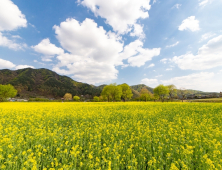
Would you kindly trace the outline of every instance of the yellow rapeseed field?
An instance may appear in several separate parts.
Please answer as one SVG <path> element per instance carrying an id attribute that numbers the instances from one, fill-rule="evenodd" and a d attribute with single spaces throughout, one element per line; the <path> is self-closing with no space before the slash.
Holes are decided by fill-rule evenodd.
<path id="1" fill-rule="evenodd" d="M 131 169 L 135 170 L 156 169 L 165 170 L 169 169 L 174 170 L 198 169 L 202 170 L 215 169 L 222 170 L 222 104 L 192 103 L 160 103 L 130 102 L 128 103 L 0 103 L 0 169 L 11 170 L 43 170 L 69 170 L 81 169 L 86 170 L 97 169 L 108 170 Z"/>

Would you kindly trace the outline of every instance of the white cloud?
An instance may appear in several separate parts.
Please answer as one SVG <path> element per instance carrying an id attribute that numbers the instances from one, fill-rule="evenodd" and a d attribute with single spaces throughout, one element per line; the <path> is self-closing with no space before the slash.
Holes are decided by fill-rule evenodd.
<path id="1" fill-rule="evenodd" d="M 212 72 L 203 72 L 199 73 L 194 73 L 186 76 L 176 77 L 172 78 L 168 80 L 162 80 L 161 82 L 166 85 L 170 84 L 174 84 L 178 89 L 181 88 L 191 89 L 198 90 L 213 92 L 218 92 L 222 89 L 222 85 L 221 81 L 219 81 L 215 80 L 215 74 Z"/>
<path id="2" fill-rule="evenodd" d="M 164 58 L 159 61 L 165 64 L 167 63 L 168 59 L 166 58 Z"/>
<path id="3" fill-rule="evenodd" d="M 130 57 L 129 59 L 128 57 L 128 63 L 131 65 L 129 66 L 138 67 L 145 65 L 146 62 L 152 60 L 152 59 L 154 56 L 158 56 L 160 53 L 160 48 L 148 49 L 140 48 L 142 49 L 138 49 L 136 50 L 140 53 L 138 55 Z"/>
<path id="4" fill-rule="evenodd" d="M 6 37 L 2 35 L 1 31 L 11 31 L 16 29 L 20 27 L 26 27 L 27 25 L 27 21 L 25 17 L 16 5 L 10 0 L 1 0 L 0 3 L 0 46 L 7 47 L 10 49 L 17 50 L 21 50 L 27 47 L 27 45 L 25 44 L 19 44 L 17 43 L 13 40 L 11 40 Z M 16 36 L 12 36 L 12 38 L 20 38 L 22 37 Z"/>
<path id="5" fill-rule="evenodd" d="M 86 61 L 81 61 L 72 63 L 67 65 L 67 69 L 69 70 L 61 69 L 58 67 L 57 66 L 53 68 L 53 70 L 61 74 L 72 74 L 74 79 L 77 79 L 83 82 L 86 82 L 92 84 L 108 81 L 112 80 L 117 78 L 118 70 L 115 69 L 114 65 L 111 65 L 107 63 L 103 63 L 90 60 Z"/>
<path id="6" fill-rule="evenodd" d="M 11 62 L 0 58 L 0 69 L 11 69 L 15 67 L 16 65 Z"/>
<path id="7" fill-rule="evenodd" d="M 201 38 L 200 42 L 208 39 L 216 35 L 215 33 L 209 32 L 210 33 L 203 34 Z"/>
<path id="8" fill-rule="evenodd" d="M 101 17 L 106 19 L 106 23 L 107 23 L 113 27 L 114 31 L 118 32 L 120 34 L 124 34 L 130 32 L 133 28 L 134 26 L 136 29 L 137 21 L 140 19 L 144 19 L 149 17 L 148 10 L 150 10 L 151 6 L 150 4 L 150 0 L 139 0 L 141 1 L 135 0 L 114 0 L 110 1 L 98 0 L 78 0 L 79 3 L 91 9 L 92 12 L 97 16 L 101 16 Z M 133 35 L 137 35 L 135 32 L 134 34 L 130 34 Z"/>
<path id="9" fill-rule="evenodd" d="M 45 63 L 40 62 L 36 60 L 33 60 L 33 62 L 43 65 L 45 65 Z"/>
<path id="10" fill-rule="evenodd" d="M 183 5 L 181 4 L 175 4 L 171 9 L 177 8 L 178 9 Z"/>
<path id="11" fill-rule="evenodd" d="M 118 74 L 118 69 L 117 71 L 116 66 L 122 66 L 122 68 L 130 66 L 135 66 L 139 67 L 145 64 L 145 62 L 151 60 L 153 56 L 159 55 L 161 49 L 149 49 L 143 48 L 143 43 L 141 40 L 137 40 L 124 47 L 121 37 L 116 34 L 112 32 L 108 32 L 92 20 L 87 18 L 81 23 L 74 19 L 69 18 L 58 26 L 54 26 L 56 36 L 61 45 L 64 50 L 61 49 L 52 44 L 46 39 L 41 42 L 36 46 L 32 47 L 35 51 L 44 54 L 43 60 L 52 60 L 52 57 L 46 57 L 48 56 L 52 56 L 56 54 L 57 56 L 58 63 L 53 66 L 53 70 L 61 74 L 64 74 L 72 76 L 72 78 L 85 82 L 93 84 L 110 81 L 117 78 Z M 55 50 L 49 50 L 52 49 L 57 49 L 57 53 Z M 124 64 L 122 60 L 126 60 Z M 65 49 L 67 52 L 63 52 Z"/>
<path id="12" fill-rule="evenodd" d="M 34 67 L 29 65 L 19 65 L 15 67 L 16 70 L 20 69 L 29 68 L 33 68 L 34 70 Z"/>
<path id="13" fill-rule="evenodd" d="M 0 31 L 10 31 L 16 29 L 20 27 L 26 27 L 27 25 L 27 21 L 24 14 L 22 14 L 22 13 L 16 5 L 10 0 L 1 0 L 0 3 Z"/>
<path id="14" fill-rule="evenodd" d="M 183 69 L 184 70 L 190 69 L 193 70 L 204 70 L 220 66 L 222 66 L 222 35 L 219 36 L 214 38 L 209 41 L 208 42 L 208 43 L 199 48 L 197 55 L 193 55 L 192 53 L 188 53 L 184 55 L 178 56 L 173 57 L 173 58 L 171 61 L 177 64 L 179 68 Z"/>
<path id="15" fill-rule="evenodd" d="M 43 39 L 38 45 L 34 46 L 31 47 L 35 50 L 33 51 L 35 51 L 39 53 L 43 54 L 42 59 L 42 61 L 52 61 L 51 58 L 52 58 L 56 55 L 63 54 L 64 52 L 64 50 L 58 47 L 57 47 L 53 44 L 51 44 L 49 39 L 47 38 L 45 39 Z"/>
<path id="16" fill-rule="evenodd" d="M 0 57 L 0 69 L 14 69 L 18 70 L 16 69 L 30 68 L 35 68 L 33 66 L 25 65 L 17 65 L 17 66 L 11 62 L 7 60 L 1 59 Z"/>
<path id="17" fill-rule="evenodd" d="M 130 33 L 130 36 L 136 36 L 140 37 L 140 39 L 146 38 L 145 37 L 145 35 L 143 31 L 143 26 L 142 26 L 138 24 L 134 24 L 134 27 L 133 32 Z"/>
<path id="18" fill-rule="evenodd" d="M 21 39 L 23 39 L 18 35 L 12 35 L 12 38 Z"/>
<path id="19" fill-rule="evenodd" d="M 147 48 L 142 48 L 143 46 L 143 42 L 141 40 L 137 40 L 133 42 L 132 42 L 128 45 L 125 46 L 124 49 L 123 53 L 120 54 L 120 59 L 122 60 L 127 59 L 127 60 L 130 65 L 131 66 L 136 67 L 140 67 L 144 65 L 145 65 L 146 62 L 152 60 L 152 59 L 154 56 L 158 56 L 160 53 L 160 48 L 149 49 Z"/>
<path id="20" fill-rule="evenodd" d="M 192 32 L 200 30 L 199 25 L 199 21 L 195 19 L 195 16 L 191 16 L 187 18 L 188 19 L 183 20 L 181 25 L 180 25 L 178 29 L 181 31 L 185 30 L 189 30 L 188 29 L 192 31 Z"/>
<path id="21" fill-rule="evenodd" d="M 90 19 L 86 19 L 81 23 L 74 19 L 67 19 L 66 21 L 61 23 L 60 26 L 54 26 L 55 31 L 57 35 L 57 38 L 63 48 L 71 53 L 60 54 L 57 58 L 60 62 L 52 69 L 62 74 L 70 74 L 74 75 L 73 78 L 89 83 L 95 84 L 101 82 L 109 81 L 117 78 L 118 71 L 115 67 L 117 61 L 120 53 L 123 49 L 123 43 L 119 41 L 120 37 L 116 36 L 115 34 L 110 32 L 106 32 L 102 27 L 98 27 L 94 21 Z M 60 67 L 66 67 L 68 70 L 60 69 Z"/>
<path id="22" fill-rule="evenodd" d="M 0 46 L 6 47 L 10 49 L 17 50 L 21 50 L 27 47 L 27 45 L 25 44 L 19 44 L 13 41 L 2 35 L 1 31 L 0 34 Z"/>
<path id="23" fill-rule="evenodd" d="M 146 68 L 150 68 L 155 66 L 155 64 L 151 63 L 153 64 L 151 64 Z"/>
<path id="24" fill-rule="evenodd" d="M 83 59 L 88 60 L 86 59 L 90 58 L 99 62 L 109 62 L 113 64 L 114 64 L 116 59 L 118 58 L 118 54 L 122 51 L 123 44 L 122 43 L 118 41 L 120 37 L 116 37 L 113 33 L 109 32 L 107 32 L 102 28 L 104 27 L 97 27 L 97 23 L 96 23 L 92 20 L 87 18 L 81 23 L 74 19 L 68 19 L 64 22 L 61 23 L 60 26 L 54 26 L 55 31 L 57 35 L 57 39 L 58 39 L 62 47 L 74 55 L 75 55 L 75 58 L 79 59 Z"/>
<path id="25" fill-rule="evenodd" d="M 177 41 L 177 42 L 171 45 L 166 46 L 166 48 L 170 48 L 178 45 L 179 43 L 179 41 Z"/>
<path id="26" fill-rule="evenodd" d="M 158 0 L 153 0 L 153 4 L 155 4 L 157 1 Z"/>
<path id="27" fill-rule="evenodd" d="M 144 84 L 150 87 L 154 87 L 158 86 L 158 80 L 156 79 L 150 79 L 146 78 L 141 80 L 141 84 Z"/>
<path id="28" fill-rule="evenodd" d="M 201 0 L 201 3 L 200 1 L 199 6 L 205 6 L 209 3 L 212 3 L 213 0 Z"/>
<path id="29" fill-rule="evenodd" d="M 156 75 L 158 76 L 154 76 L 157 78 L 164 76 L 162 75 Z"/>

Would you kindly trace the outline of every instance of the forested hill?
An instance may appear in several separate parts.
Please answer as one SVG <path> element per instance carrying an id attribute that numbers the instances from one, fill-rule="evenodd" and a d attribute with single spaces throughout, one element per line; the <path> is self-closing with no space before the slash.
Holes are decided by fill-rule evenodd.
<path id="1" fill-rule="evenodd" d="M 96 86 L 85 83 L 78 82 L 66 76 L 62 76 L 57 74 L 57 73 L 47 69 L 41 68 L 43 69 L 39 69 L 25 68 L 27 69 L 13 70 L 7 70 L 9 69 L 0 70 L 0 84 L 11 84 L 17 89 L 19 97 L 26 97 L 30 98 L 35 97 L 60 98 L 64 96 L 65 93 L 70 93 L 74 96 L 75 95 L 83 95 L 87 98 L 93 98 L 93 96 L 98 96 L 101 94 L 102 90 L 105 85 Z M 140 90 L 144 87 L 148 89 L 152 94 L 154 89 L 143 84 L 131 86 L 133 94 L 133 98 L 139 97 Z M 210 94 L 205 92 L 190 90 L 187 91 L 190 94 L 196 93 L 195 94 L 205 95 Z"/>
<path id="2" fill-rule="evenodd" d="M 153 93 L 153 88 L 150 87 L 143 84 L 138 84 L 140 85 L 136 85 L 130 86 L 132 90 L 133 89 L 139 92 L 140 92 L 140 90 L 144 87 L 152 93 Z"/>
<path id="3" fill-rule="evenodd" d="M 54 72 L 47 69 L 37 69 L 25 68 L 27 69 L 22 69 L 13 71 L 8 69 L 0 70 L 0 84 L 10 84 L 14 86 L 18 91 L 18 94 L 22 97 L 35 97 L 42 96 L 47 97 L 58 98 L 64 96 L 65 93 L 70 93 L 73 95 L 87 95 L 91 96 L 100 95 L 101 91 L 102 91 L 102 87 L 98 87 L 84 83 L 79 82 L 75 81 L 70 78 L 66 76 L 61 76 Z"/>

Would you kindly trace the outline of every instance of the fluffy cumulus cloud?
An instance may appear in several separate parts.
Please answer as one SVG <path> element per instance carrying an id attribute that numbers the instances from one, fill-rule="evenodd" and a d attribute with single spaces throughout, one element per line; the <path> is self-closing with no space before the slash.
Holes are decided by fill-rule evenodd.
<path id="1" fill-rule="evenodd" d="M 11 62 L 0 58 L 0 69 L 11 69 L 15 67 L 16 65 Z"/>
<path id="2" fill-rule="evenodd" d="M 7 60 L 1 59 L 0 57 L 0 69 L 14 69 L 18 70 L 16 69 L 30 68 L 35 68 L 33 66 L 25 65 L 17 65 L 17 66 L 11 62 Z"/>
<path id="3" fill-rule="evenodd" d="M 174 84 L 178 89 L 182 88 L 189 89 L 199 90 L 211 92 L 218 92 L 222 91 L 222 82 L 216 77 L 221 76 L 222 76 L 222 72 L 221 72 L 216 75 L 215 73 L 211 72 L 198 72 L 200 73 L 195 73 L 183 76 L 176 77 L 170 78 L 172 79 L 165 80 L 151 79 L 145 78 L 141 80 L 141 84 L 144 84 L 151 87 L 155 87 L 159 85 L 160 84 L 168 85 L 170 84 Z M 158 78 L 162 77 L 162 75 L 161 75 L 157 76 L 155 77 Z"/>
<path id="4" fill-rule="evenodd" d="M 153 57 L 159 55 L 161 50 L 160 48 L 149 49 L 147 48 L 143 48 L 143 42 L 139 40 L 135 40 L 137 41 L 132 42 L 128 45 L 125 46 L 124 49 L 123 53 L 120 54 L 120 59 L 123 60 L 127 59 L 128 62 L 130 66 L 137 67 L 139 67 L 145 65 L 146 62 L 152 60 Z"/>
<path id="5" fill-rule="evenodd" d="M 16 5 L 10 0 L 1 0 L 0 3 L 0 31 L 3 31 L 8 30 L 8 31 L 16 29 L 20 27 L 26 27 L 27 25 L 27 21 L 24 14 L 22 14 L 22 13 Z"/>
<path id="6" fill-rule="evenodd" d="M 143 31 L 143 26 L 142 26 L 138 24 L 134 24 L 133 32 L 130 33 L 130 36 L 136 36 L 140 37 L 140 39 L 146 38 L 145 37 L 145 35 Z"/>
<path id="7" fill-rule="evenodd" d="M 114 31 L 118 32 L 120 34 L 124 34 L 130 32 L 134 28 L 135 32 L 130 35 L 135 36 L 143 36 L 143 34 L 141 30 L 141 26 L 138 26 L 137 21 L 140 19 L 144 19 L 149 17 L 148 10 L 150 10 L 151 6 L 150 4 L 150 0 L 139 0 L 141 1 L 135 0 L 114 0 L 110 1 L 104 0 L 78 0 L 79 3 L 91 9 L 92 12 L 97 16 L 99 16 L 106 19 L 106 23 L 107 23 L 113 27 Z M 138 27 L 140 31 L 136 31 Z"/>
<path id="8" fill-rule="evenodd" d="M 34 46 L 31 47 L 35 50 L 33 51 L 35 51 L 39 53 L 43 54 L 42 59 L 44 61 L 51 61 L 51 57 L 52 58 L 56 55 L 63 54 L 64 52 L 64 50 L 60 48 L 55 46 L 55 45 L 49 42 L 51 41 L 47 38 L 45 39 L 43 39 L 38 45 Z"/>
<path id="9" fill-rule="evenodd" d="M 69 63 L 67 66 L 67 70 L 57 67 L 62 65 L 61 63 L 54 67 L 53 70 L 61 74 L 69 74 L 74 75 L 71 77 L 80 81 L 89 83 L 93 84 L 108 81 L 110 81 L 117 78 L 118 71 L 113 65 L 106 63 L 98 62 L 90 60 L 86 61 L 80 61 L 72 63 Z"/>
<path id="10" fill-rule="evenodd" d="M 221 81 L 215 80 L 216 75 L 212 72 L 201 72 L 199 73 L 195 73 L 188 75 L 179 77 L 175 77 L 168 80 L 162 80 L 161 83 L 166 84 L 173 84 L 178 88 L 182 88 L 199 90 L 211 92 L 219 92 L 222 88 L 221 89 L 222 85 Z"/>
<path id="11" fill-rule="evenodd" d="M 155 87 L 159 85 L 157 84 L 159 84 L 157 79 L 150 79 L 146 78 L 141 80 L 141 84 L 144 84 L 150 87 Z"/>
<path id="12" fill-rule="evenodd" d="M 195 19 L 195 16 L 191 16 L 187 18 L 188 19 L 183 20 L 181 25 L 180 25 L 178 29 L 181 31 L 188 30 L 192 31 L 192 32 L 200 30 L 199 23 L 199 21 Z"/>
<path id="13" fill-rule="evenodd" d="M 0 46 L 6 47 L 10 49 L 16 50 L 20 50 L 25 48 L 28 46 L 25 44 L 21 44 L 17 43 L 13 40 L 8 39 L 7 37 L 3 36 L 3 35 L 0 31 Z"/>
<path id="14" fill-rule="evenodd" d="M 118 71 L 115 67 L 119 54 L 123 48 L 123 43 L 119 41 L 119 37 L 114 34 L 115 33 L 107 32 L 102 28 L 104 27 L 99 27 L 93 20 L 87 19 L 81 23 L 74 19 L 67 19 L 58 26 L 54 26 L 55 32 L 58 40 L 63 48 L 70 53 L 64 53 L 57 56 L 59 63 L 54 66 L 53 70 L 61 74 L 68 74 L 73 75 L 73 78 L 85 82 L 94 84 L 101 82 L 109 81 L 117 78 Z M 63 69 L 60 67 L 66 67 Z"/>
<path id="15" fill-rule="evenodd" d="M 16 5 L 10 0 L 1 0 L 0 3 L 0 31 L 6 31 L 11 31 L 16 29 L 20 27 L 26 27 L 27 25 L 27 21 L 25 17 Z M 1 32 L 0 33 L 0 46 L 7 47 L 10 49 L 17 50 L 24 49 L 25 46 L 26 48 L 26 44 L 19 44 L 17 43 L 13 40 L 8 39 L 5 35 L 4 37 Z"/>
<path id="16" fill-rule="evenodd" d="M 96 23 L 92 20 L 90 19 L 86 19 L 81 23 L 74 19 L 67 19 L 66 21 L 61 23 L 60 26 L 54 26 L 55 32 L 57 34 L 57 38 L 59 41 L 62 47 L 74 55 L 77 59 L 79 58 L 88 60 L 90 58 L 96 61 L 101 62 L 105 62 L 114 63 L 119 54 L 122 50 L 123 45 L 120 41 L 119 43 L 119 38 L 114 34 L 110 32 L 106 32 L 103 28 L 104 27 L 98 27 Z"/>
<path id="17" fill-rule="evenodd" d="M 93 84 L 110 81 L 117 78 L 118 74 L 117 66 L 122 66 L 122 68 L 129 66 L 135 66 L 139 67 L 143 65 L 153 57 L 160 54 L 160 48 L 149 49 L 147 48 L 143 48 L 143 43 L 141 40 L 137 40 L 131 43 L 124 47 L 124 44 L 121 37 L 117 34 L 113 32 L 109 31 L 107 32 L 103 27 L 99 26 L 92 20 L 87 18 L 82 22 L 77 21 L 76 19 L 69 18 L 58 26 L 56 25 L 52 28 L 54 28 L 57 38 L 60 44 L 63 49 L 59 48 L 54 45 L 50 43 L 49 39 L 45 39 L 37 45 L 32 47 L 35 51 L 44 55 L 45 57 L 50 56 L 52 60 L 52 56 L 57 55 L 58 63 L 53 66 L 53 70 L 61 74 L 64 74 L 72 76 L 72 78 L 85 82 Z M 68 52 L 64 52 L 65 49 Z"/>
<path id="18" fill-rule="evenodd" d="M 208 41 L 208 43 L 199 48 L 197 55 L 191 54 L 193 53 L 189 53 L 179 56 L 177 56 L 173 57 L 171 61 L 177 64 L 179 68 L 183 69 L 184 70 L 190 69 L 193 70 L 204 70 L 220 66 L 222 66 L 222 35 L 219 36 L 214 38 Z"/>

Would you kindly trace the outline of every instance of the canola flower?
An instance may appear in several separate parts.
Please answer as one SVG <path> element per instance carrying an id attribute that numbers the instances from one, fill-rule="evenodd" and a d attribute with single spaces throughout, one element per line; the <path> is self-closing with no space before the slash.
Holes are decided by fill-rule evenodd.
<path id="1" fill-rule="evenodd" d="M 71 170 L 76 169 L 115 170 L 123 169 L 144 170 L 142 169 L 176 170 L 201 169 L 199 170 L 218 169 L 222 169 L 222 104 L 194 103 L 150 103 L 130 102 L 128 103 L 0 103 L 0 169 L 11 170 Z"/>

